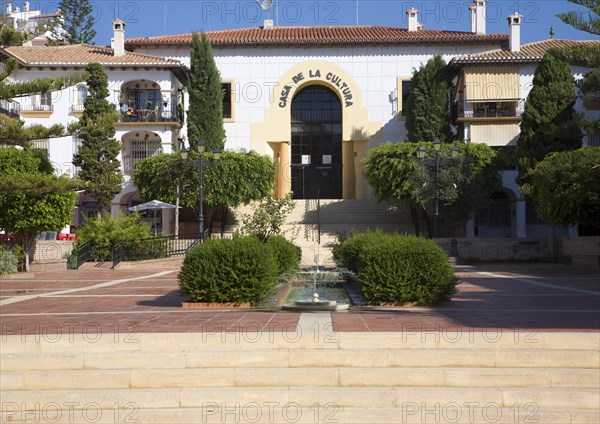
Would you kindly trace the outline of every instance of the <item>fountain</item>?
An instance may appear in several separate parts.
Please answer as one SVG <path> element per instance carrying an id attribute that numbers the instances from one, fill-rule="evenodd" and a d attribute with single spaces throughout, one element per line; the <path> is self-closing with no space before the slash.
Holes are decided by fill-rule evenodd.
<path id="1" fill-rule="evenodd" d="M 305 298 L 291 303 L 287 303 L 282 306 L 283 310 L 298 311 L 341 311 L 349 309 L 349 303 L 340 303 L 336 300 L 331 300 L 322 298 L 317 291 L 319 288 L 317 284 L 317 275 L 319 272 L 319 266 L 317 265 L 312 272 L 312 287 L 307 287 L 307 292 L 310 288 L 310 292 L 304 294 Z M 309 293 L 313 290 L 312 297 Z M 332 292 L 332 288 L 327 289 Z M 321 288 L 321 290 L 327 290 L 324 288 Z"/>

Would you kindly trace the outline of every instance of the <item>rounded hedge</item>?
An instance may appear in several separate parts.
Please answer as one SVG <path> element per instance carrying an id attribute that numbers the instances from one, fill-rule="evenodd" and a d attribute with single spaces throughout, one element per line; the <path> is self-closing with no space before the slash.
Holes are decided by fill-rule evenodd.
<path id="1" fill-rule="evenodd" d="M 182 291 L 195 301 L 204 302 L 231 302 L 240 303 L 249 302 L 256 304 L 268 298 L 273 293 L 278 275 L 278 265 L 270 247 L 253 237 L 238 237 L 240 238 L 211 240 L 191 249 L 185 259 L 178 278 Z"/>
<path id="2" fill-rule="evenodd" d="M 344 242 L 337 250 L 340 264 L 355 272 L 362 293 L 369 304 L 376 305 L 384 303 L 415 303 L 419 305 L 430 305 L 449 298 L 454 294 L 457 280 L 447 255 L 434 241 L 414 236 L 389 235 L 378 232 L 358 235 Z"/>
<path id="3" fill-rule="evenodd" d="M 267 246 L 271 248 L 273 254 L 277 262 L 279 275 L 286 274 L 293 271 L 297 271 L 301 260 L 302 253 L 301 248 L 295 245 L 282 236 L 270 236 L 266 241 Z"/>

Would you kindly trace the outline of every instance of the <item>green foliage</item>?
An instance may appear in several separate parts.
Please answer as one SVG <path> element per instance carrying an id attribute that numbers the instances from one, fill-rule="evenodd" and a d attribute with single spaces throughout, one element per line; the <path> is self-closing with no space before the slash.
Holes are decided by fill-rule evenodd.
<path id="1" fill-rule="evenodd" d="M 552 153 L 539 163 L 530 174 L 530 182 L 522 186 L 523 193 L 534 200 L 538 215 L 545 220 L 555 225 L 570 225 L 574 224 L 600 226 L 600 147 L 588 147 L 573 151 Z"/>
<path id="2" fill-rule="evenodd" d="M 431 240 L 410 236 L 392 235 L 375 232 L 376 233 L 358 234 L 347 240 L 336 249 L 335 255 L 338 265 L 346 267 L 355 273 L 361 292 L 369 304 L 376 305 L 389 302 L 398 303 L 415 303 L 419 305 L 430 305 L 450 298 L 455 291 L 456 277 L 444 251 Z"/>
<path id="3" fill-rule="evenodd" d="M 85 223 L 77 229 L 77 243 L 76 247 L 88 241 L 92 244 L 92 261 L 107 261 L 111 259 L 110 251 L 111 247 L 121 242 L 131 242 L 149 238 L 150 236 L 150 226 L 147 222 L 140 221 L 139 216 L 136 212 L 127 216 L 120 211 L 115 218 L 107 213 L 100 217 L 92 218 L 88 218 Z"/>
<path id="4" fill-rule="evenodd" d="M 82 141 L 78 152 L 73 159 L 73 164 L 80 167 L 79 177 L 88 183 L 88 193 L 94 195 L 102 209 L 106 208 L 120 191 L 123 180 L 120 169 L 120 163 L 117 158 L 120 152 L 120 144 L 115 138 L 115 124 L 119 116 L 114 107 L 108 101 L 108 78 L 103 66 L 97 63 L 91 63 L 85 68 L 89 76 L 87 82 L 89 93 L 85 101 L 83 115 L 74 128 Z"/>
<path id="5" fill-rule="evenodd" d="M 92 4 L 87 0 L 61 0 L 59 7 L 61 17 L 54 18 L 52 31 L 53 37 L 52 44 L 93 44 L 93 39 L 96 35 L 96 31 L 92 28 L 95 22 Z"/>
<path id="6" fill-rule="evenodd" d="M 521 134 L 517 145 L 518 175 L 517 181 L 522 185 L 528 182 L 528 173 L 550 152 L 573 150 L 581 147 L 582 134 L 573 109 L 576 99 L 576 90 L 574 78 L 568 64 L 559 58 L 554 50 L 549 50 L 545 55 L 536 70 L 533 81 L 533 85 L 526 102 L 521 124 Z"/>
<path id="7" fill-rule="evenodd" d="M 138 261 L 163 258 L 168 257 L 168 239 L 164 237 L 154 237 L 150 238 L 130 240 L 124 241 L 121 245 L 123 254 L 122 261 Z"/>
<path id="8" fill-rule="evenodd" d="M 386 143 L 371 150 L 364 163 L 365 177 L 374 190 L 378 200 L 405 200 L 425 210 L 429 216 L 433 216 L 435 192 L 435 157 L 432 143 Z M 449 144 L 442 144 L 440 155 L 441 165 L 439 169 L 439 193 L 441 216 L 465 220 L 477 204 L 499 187 L 500 179 L 493 149 L 483 144 L 468 144 L 458 145 L 460 152 L 457 158 L 450 158 L 450 151 L 453 146 Z M 423 144 L 428 153 L 428 158 L 425 162 L 416 158 L 417 148 Z"/>
<path id="9" fill-rule="evenodd" d="M 244 214 L 242 217 L 242 224 L 241 233 L 254 236 L 263 241 L 268 240 L 270 237 L 281 234 L 281 227 L 284 223 L 286 218 L 296 205 L 289 193 L 284 199 L 278 199 L 272 196 L 267 197 L 259 201 L 257 205 L 253 208 L 253 215 Z"/>
<path id="10" fill-rule="evenodd" d="M 449 76 L 445 62 L 440 55 L 436 55 L 425 64 L 421 65 L 419 69 L 414 71 L 409 92 L 406 116 L 406 127 L 408 131 L 408 138 L 410 142 L 431 141 L 438 137 L 443 140 L 450 140 L 450 117 L 448 107 Z"/>
<path id="11" fill-rule="evenodd" d="M 564 22 L 572 26 L 577 29 L 593 34 L 600 35 L 600 0 L 567 0 L 570 2 L 585 7 L 590 10 L 587 12 L 571 11 L 555 15 L 558 17 Z"/>
<path id="12" fill-rule="evenodd" d="M 208 152 L 217 148 L 224 149 L 225 131 L 223 125 L 223 108 L 222 104 L 224 94 L 221 84 L 221 78 L 213 57 L 212 48 L 205 34 L 199 37 L 197 33 L 193 33 L 190 54 L 191 69 L 189 75 L 189 83 L 188 87 L 189 95 L 188 130 L 188 137 L 192 148 L 200 141 L 204 141 Z"/>
<path id="13" fill-rule="evenodd" d="M 0 245 L 0 275 L 11 274 L 17 272 L 18 263 L 19 263 L 17 255 L 15 251 L 11 248 L 4 246 Z"/>
<path id="14" fill-rule="evenodd" d="M 204 168 L 204 199 L 206 204 L 212 206 L 223 206 L 234 207 L 264 198 L 272 192 L 275 170 L 273 163 L 268 157 L 259 155 L 255 152 L 240 152 L 224 151 L 218 164 Z M 199 171 L 197 167 L 190 166 L 183 161 L 179 153 L 160 154 L 138 162 L 133 177 L 134 182 L 142 199 L 147 200 L 155 199 L 171 203 L 175 203 L 177 183 L 181 184 L 180 204 L 188 207 L 197 208 L 199 203 Z M 212 160 L 212 154 L 206 153 L 203 158 L 208 161 Z"/>
<path id="15" fill-rule="evenodd" d="M 185 259 L 178 278 L 182 291 L 195 301 L 204 302 L 234 302 L 238 303 L 249 302 L 256 304 L 268 298 L 273 293 L 278 275 L 278 265 L 270 247 L 253 237 L 240 237 L 232 239 L 211 240 L 191 249 Z"/>
<path id="16" fill-rule="evenodd" d="M 0 227 L 7 232 L 22 236 L 24 251 L 28 251 L 36 234 L 43 231 L 59 231 L 71 222 L 76 196 L 72 189 L 70 181 L 64 177 L 57 177 L 47 172 L 45 162 L 28 152 L 12 148 L 0 149 Z"/>
<path id="17" fill-rule="evenodd" d="M 266 239 L 266 243 L 271 249 L 278 265 L 278 271 L 279 275 L 282 275 L 297 271 L 301 260 L 302 253 L 301 248 L 295 245 L 282 236 L 274 235 Z"/>

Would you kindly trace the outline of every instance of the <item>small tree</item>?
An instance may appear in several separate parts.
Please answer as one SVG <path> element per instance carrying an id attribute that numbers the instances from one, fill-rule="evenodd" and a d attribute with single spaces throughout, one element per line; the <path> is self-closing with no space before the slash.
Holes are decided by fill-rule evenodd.
<path id="1" fill-rule="evenodd" d="M 26 269 L 28 269 L 28 257 L 36 235 L 43 231 L 59 231 L 71 222 L 73 213 L 76 194 L 72 191 L 78 186 L 73 184 L 65 177 L 59 177 L 47 172 L 47 168 L 40 158 L 33 155 L 29 152 L 12 148 L 0 149 L 0 228 L 21 238 L 23 250 L 26 254 Z"/>
<path id="2" fill-rule="evenodd" d="M 294 209 L 295 204 L 290 193 L 284 199 L 277 199 L 271 196 L 259 201 L 255 207 L 252 215 L 246 214 L 242 216 L 242 224 L 241 233 L 254 236 L 265 242 L 270 236 L 281 235 L 281 228 L 290 212 Z"/>
<path id="3" fill-rule="evenodd" d="M 225 216 L 227 208 L 231 208 L 264 198 L 272 193 L 275 174 L 275 168 L 271 159 L 266 156 L 259 155 L 255 152 L 238 152 L 224 151 L 217 165 L 204 169 L 204 203 L 213 210 L 222 206 Z M 138 162 L 133 176 L 133 180 L 143 200 L 149 200 L 155 199 L 171 203 L 176 203 L 177 187 L 180 186 L 180 205 L 194 208 L 198 214 L 199 196 L 198 184 L 199 180 L 199 173 L 197 167 L 188 166 L 178 153 L 160 154 Z M 209 153 L 205 153 L 205 160 L 212 159 Z"/>
<path id="4" fill-rule="evenodd" d="M 189 87 L 188 137 L 193 148 L 199 140 L 204 141 L 208 152 L 217 148 L 224 149 L 225 131 L 223 125 L 223 92 L 221 84 L 221 78 L 213 57 L 211 46 L 205 34 L 200 38 L 197 33 L 192 33 L 192 44 L 190 53 L 191 69 L 189 76 Z"/>
<path id="5" fill-rule="evenodd" d="M 115 123 L 118 119 L 118 115 L 114 107 L 107 99 L 109 95 L 107 74 L 101 64 L 91 63 L 85 68 L 89 75 L 87 82 L 89 93 L 84 104 L 84 111 L 80 120 L 73 128 L 82 140 L 78 153 L 74 155 L 73 164 L 80 167 L 79 177 L 90 184 L 87 192 L 94 195 L 102 210 L 109 206 L 114 196 L 120 192 L 123 179 L 120 169 L 120 163 L 117 158 L 120 151 L 120 144 L 115 138 Z"/>
<path id="6" fill-rule="evenodd" d="M 374 188 L 377 200 L 407 200 L 414 210 L 427 212 L 428 222 L 432 222 L 433 214 L 435 178 L 434 167 L 416 159 L 416 152 L 419 145 L 424 145 L 430 153 L 433 149 L 432 143 L 387 143 L 371 150 L 364 163 L 365 175 L 369 184 Z M 495 160 L 495 153 L 489 146 L 481 144 L 460 145 L 460 153 L 458 158 L 449 160 L 450 145 L 444 144 L 439 154 L 446 163 L 440 167 L 438 183 L 441 215 L 458 220 L 466 220 L 477 204 L 488 197 L 501 184 Z M 416 232 L 418 233 L 418 220 L 416 212 L 413 216 Z"/>
<path id="7" fill-rule="evenodd" d="M 577 97 L 574 77 L 568 64 L 559 58 L 557 52 L 551 49 L 545 55 L 534 74 L 533 85 L 526 102 L 521 124 L 521 133 L 517 146 L 517 157 L 518 181 L 520 185 L 528 183 L 528 173 L 535 168 L 536 164 L 551 152 L 573 150 L 580 147 L 582 135 L 573 108 Z"/>
<path id="8" fill-rule="evenodd" d="M 93 27 L 95 20 L 92 14 L 93 10 L 92 6 L 88 0 L 61 0 L 58 9 L 61 15 L 53 19 L 52 32 L 53 38 L 50 44 L 76 44 L 93 43 L 93 38 L 97 35 Z"/>
<path id="9" fill-rule="evenodd" d="M 409 92 L 406 116 L 406 127 L 408 131 L 408 139 L 412 142 L 418 142 L 424 140 L 433 140 L 438 137 L 444 140 L 450 139 L 450 120 L 448 95 L 449 85 L 449 78 L 446 64 L 440 55 L 435 55 L 425 65 L 414 71 Z"/>
<path id="10" fill-rule="evenodd" d="M 573 151 L 552 153 L 540 162 L 530 173 L 530 181 L 521 188 L 526 195 L 534 200 L 538 215 L 551 224 L 566 226 L 575 224 L 588 225 L 600 228 L 600 147 L 589 147 Z"/>

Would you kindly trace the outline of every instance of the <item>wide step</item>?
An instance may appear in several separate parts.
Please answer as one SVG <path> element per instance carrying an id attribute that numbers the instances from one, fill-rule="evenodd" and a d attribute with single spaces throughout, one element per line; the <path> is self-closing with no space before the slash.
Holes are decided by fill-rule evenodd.
<path id="1" fill-rule="evenodd" d="M 336 333 L 291 329 L 281 333 L 270 332 L 175 334 L 106 334 L 95 339 L 70 334 L 48 335 L 4 336 L 1 343 L 0 384 L 2 391 L 2 422 L 113 422 L 127 418 L 146 423 L 251 422 L 341 422 L 346 423 L 399 422 L 485 422 L 600 423 L 600 335 L 593 333 L 534 333 L 513 331 L 504 333 L 470 332 Z"/>

